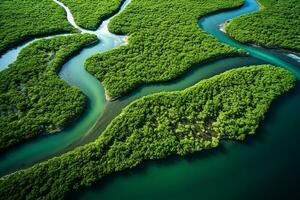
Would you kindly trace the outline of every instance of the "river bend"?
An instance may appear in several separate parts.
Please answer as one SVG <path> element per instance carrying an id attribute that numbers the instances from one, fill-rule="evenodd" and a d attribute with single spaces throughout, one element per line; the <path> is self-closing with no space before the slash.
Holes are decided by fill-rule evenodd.
<path id="1" fill-rule="evenodd" d="M 204 30 L 221 41 L 236 48 L 242 49 L 248 53 L 249 57 L 240 57 L 226 58 L 208 63 L 200 64 L 184 75 L 173 81 L 167 83 L 153 84 L 141 87 L 130 94 L 113 102 L 106 102 L 103 87 L 99 81 L 85 71 L 84 66 L 85 60 L 92 55 L 109 50 L 118 46 L 125 44 L 125 36 L 118 36 L 109 32 L 107 26 L 110 20 L 105 20 L 96 31 L 85 30 L 77 26 L 70 10 L 63 4 L 57 0 L 52 0 L 65 9 L 69 23 L 76 28 L 82 33 L 96 34 L 100 40 L 99 44 L 84 49 L 77 55 L 67 62 L 62 68 L 59 74 L 60 77 L 72 86 L 80 88 L 87 97 L 88 101 L 87 109 L 77 122 L 55 135 L 44 136 L 19 146 L 9 151 L 0 157 L 0 176 L 19 169 L 33 165 L 33 164 L 54 156 L 59 155 L 76 147 L 95 140 L 113 118 L 120 113 L 122 109 L 131 102 L 136 99 L 146 95 L 162 91 L 169 91 L 180 90 L 193 85 L 201 80 L 232 68 L 256 64 L 268 63 L 286 68 L 291 71 L 299 78 L 299 64 L 294 54 L 289 54 L 276 50 L 268 50 L 261 48 L 242 44 L 228 37 L 220 28 L 223 23 L 233 18 L 244 14 L 258 11 L 259 7 L 255 0 L 246 0 L 244 5 L 240 8 L 203 17 L 199 21 L 199 26 Z M 10 63 L 14 62 L 19 52 L 33 40 L 4 54 L 0 59 L 0 66 L 7 67 Z M 120 9 L 120 13 L 130 2 L 130 0 L 126 0 Z M 98 195 L 98 190 L 95 192 L 93 188 L 87 194 L 94 193 Z M 299 108 L 299 104 L 294 105 L 296 101 L 292 101 L 294 106 Z M 299 95 L 294 98 L 299 99 Z"/>

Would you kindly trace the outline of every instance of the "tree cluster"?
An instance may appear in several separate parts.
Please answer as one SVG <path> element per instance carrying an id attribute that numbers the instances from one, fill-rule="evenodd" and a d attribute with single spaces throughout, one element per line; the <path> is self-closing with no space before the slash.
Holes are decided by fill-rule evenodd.
<path id="1" fill-rule="evenodd" d="M 102 21 L 115 14 L 120 7 L 121 3 L 125 0 L 61 0 L 61 2 L 65 4 L 71 11 L 74 17 L 77 24 L 78 25 L 83 28 L 92 30 L 96 30 L 98 28 Z"/>
<path id="2" fill-rule="evenodd" d="M 277 47 L 291 50 L 300 51 L 300 0 L 258 0 L 262 5 L 262 9 L 258 12 L 242 16 L 235 19 L 226 27 L 226 30 L 230 36 L 241 42 L 255 44 L 272 48 L 277 48 Z"/>
<path id="3" fill-rule="evenodd" d="M 5 70 L 0 73 L 0 150 L 9 147 L 27 139 L 46 133 L 56 132 L 67 125 L 83 111 L 85 104 L 85 97 L 79 89 L 70 87 L 69 85 L 59 78 L 57 74 L 62 66 L 70 56 L 82 49 L 85 46 L 97 41 L 96 36 L 87 34 L 77 34 L 69 36 L 61 36 L 48 39 L 38 40 L 22 50 L 19 55 L 16 61 Z"/>
<path id="4" fill-rule="evenodd" d="M 91 184 L 108 174 L 137 166 L 144 160 L 163 158 L 172 154 L 184 155 L 193 152 L 216 147 L 221 139 L 226 138 L 237 140 L 242 140 L 249 134 L 254 134 L 260 122 L 263 118 L 271 103 L 275 98 L 291 89 L 295 83 L 295 77 L 289 72 L 283 69 L 266 65 L 261 65 L 231 70 L 206 80 L 200 82 L 194 86 L 183 91 L 175 92 L 165 92 L 144 97 L 135 101 L 125 108 L 119 116 L 115 118 L 95 142 L 78 148 L 61 156 L 36 165 L 30 168 L 11 174 L 0 179 L 0 197 L 7 200 L 12 199 L 62 199 L 70 192 Z"/>
<path id="5" fill-rule="evenodd" d="M 9 49 L 21 43 L 34 37 L 42 36 L 52 34 L 62 33 L 76 31 L 68 22 L 64 14 L 64 10 L 51 0 L 38 0 L 40 1 L 32 0 L 1 0 L 0 3 L 0 55 Z"/>
<path id="6" fill-rule="evenodd" d="M 86 65 L 87 70 L 98 78 L 103 84 L 108 95 L 112 97 L 122 96 L 141 84 L 165 81 L 175 78 L 184 73 L 194 65 L 212 58 L 239 54 L 236 50 L 231 47 L 221 43 L 204 31 L 200 29 L 197 23 L 200 17 L 217 10 L 236 7 L 242 4 L 242 0 L 234 1 L 214 0 L 208 1 L 202 0 L 198 1 L 190 0 L 133 0 L 124 11 L 112 19 L 109 28 L 112 32 L 119 34 L 129 35 L 129 45 L 118 48 L 111 51 L 93 56 L 87 60 Z"/>

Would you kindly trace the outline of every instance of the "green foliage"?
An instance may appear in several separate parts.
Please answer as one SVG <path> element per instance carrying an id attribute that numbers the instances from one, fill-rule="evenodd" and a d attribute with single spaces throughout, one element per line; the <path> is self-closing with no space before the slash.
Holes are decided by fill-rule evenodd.
<path id="1" fill-rule="evenodd" d="M 262 5 L 262 9 L 258 12 L 242 16 L 235 19 L 226 27 L 226 30 L 230 36 L 241 42 L 246 43 L 250 43 L 268 47 L 278 47 L 293 50 L 300 51 L 300 0 L 258 0 Z"/>
<path id="2" fill-rule="evenodd" d="M 201 0 L 133 0 L 124 11 L 117 16 L 113 18 L 108 28 L 115 33 L 130 35 L 128 46 L 124 46 L 102 54 L 96 55 L 88 59 L 86 63 L 87 70 L 96 76 L 103 84 L 108 95 L 112 97 L 117 97 L 123 95 L 139 85 L 145 83 L 151 83 L 161 81 L 167 81 L 176 77 L 190 69 L 193 65 L 212 58 L 231 55 L 239 53 L 236 50 L 226 45 L 219 42 L 214 38 L 199 28 L 197 22 L 200 17 L 211 12 L 222 9 L 238 6 L 242 4 L 242 0 L 235 1 L 213 0 L 209 1 Z"/>
<path id="3" fill-rule="evenodd" d="M 64 127 L 80 114 L 83 110 L 85 105 L 85 98 L 78 88 L 72 88 L 57 76 L 57 73 L 67 59 L 86 45 L 90 44 L 98 40 L 95 35 L 83 34 L 76 34 L 71 36 L 62 36 L 44 40 L 40 40 L 31 44 L 22 50 L 18 57 L 16 62 L 10 65 L 8 69 L 0 72 L 0 150 L 18 143 L 24 140 L 41 134 L 54 132 Z"/>
<path id="4" fill-rule="evenodd" d="M 69 192 L 77 189 L 82 186 L 90 185 L 104 176 L 111 173 L 133 167 L 145 160 L 163 158 L 172 154 L 182 155 L 218 146 L 220 139 L 227 138 L 241 140 L 248 134 L 254 134 L 265 113 L 274 99 L 293 87 L 295 83 L 295 77 L 289 72 L 283 69 L 265 65 L 231 70 L 215 77 L 202 81 L 196 85 L 183 91 L 163 93 L 147 96 L 135 101 L 125 108 L 119 116 L 113 120 L 107 128 L 96 141 L 63 155 L 4 177 L 0 181 L 0 197 L 7 200 L 12 199 L 62 199 Z"/>
<path id="5" fill-rule="evenodd" d="M 0 3 L 0 54 L 24 41 L 37 36 L 69 32 L 74 30 L 65 17 L 64 10 L 51 0 L 1 0 Z"/>
<path id="6" fill-rule="evenodd" d="M 116 12 L 124 0 L 59 0 L 64 4 L 69 7 L 74 17 L 77 24 L 81 27 L 88 29 L 94 30 L 98 28 L 102 21 L 110 16 Z"/>

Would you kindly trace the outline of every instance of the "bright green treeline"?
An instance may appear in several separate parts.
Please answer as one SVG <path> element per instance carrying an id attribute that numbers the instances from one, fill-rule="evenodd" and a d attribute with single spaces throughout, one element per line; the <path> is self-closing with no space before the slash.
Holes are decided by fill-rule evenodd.
<path id="1" fill-rule="evenodd" d="M 263 118 L 271 103 L 275 98 L 291 89 L 295 83 L 295 77 L 289 72 L 281 68 L 265 65 L 235 69 L 209 79 L 201 81 L 196 85 L 183 91 L 175 92 L 168 92 L 147 96 L 135 101 L 125 108 L 120 115 L 116 117 L 96 141 L 65 154 L 29 168 L 4 177 L 0 181 L 0 197 L 7 200 L 12 199 L 60 199 L 64 197 L 71 191 L 76 190 L 80 187 L 90 185 L 104 176 L 111 173 L 134 167 L 145 160 L 162 158 L 174 154 L 184 155 L 190 153 L 216 147 L 221 139 L 227 138 L 237 140 L 243 140 L 247 134 L 254 134 L 260 122 Z"/>
<path id="2" fill-rule="evenodd" d="M 262 4 L 262 8 L 259 12 L 242 16 L 235 19 L 226 27 L 228 34 L 235 39 L 245 43 L 252 43 L 264 46 L 271 47 L 277 47 L 299 51 L 300 51 L 300 0 L 257 0 Z"/>
<path id="3" fill-rule="evenodd" d="M 116 12 L 124 0 L 59 0 L 64 4 L 69 7 L 74 17 L 77 24 L 81 27 L 88 29 L 94 30 L 98 28 L 98 27 L 105 18 L 107 18 Z"/>
<path id="4" fill-rule="evenodd" d="M 85 104 L 85 98 L 79 89 L 71 87 L 57 76 L 57 74 L 64 62 L 75 53 L 87 45 L 97 41 L 96 36 L 85 34 L 84 35 L 77 34 L 70 36 L 61 36 L 45 40 L 40 40 L 31 44 L 22 50 L 18 57 L 16 62 L 10 65 L 8 69 L 0 72 L 0 150 L 18 143 L 26 139 L 42 134 L 54 132 L 62 128 L 79 115 L 83 111 Z"/>
<path id="5" fill-rule="evenodd" d="M 124 46 L 105 53 L 96 55 L 88 59 L 86 63 L 87 70 L 96 76 L 103 84 L 108 95 L 112 97 L 117 97 L 123 95 L 139 85 L 145 83 L 149 83 L 169 80 L 178 76 L 190 68 L 195 64 L 206 60 L 212 58 L 237 54 L 238 52 L 232 48 L 219 42 L 214 38 L 200 29 L 197 23 L 200 17 L 210 12 L 231 7 L 235 7 L 242 4 L 242 0 L 235 1 L 213 0 L 208 1 L 204 0 L 133 0 L 125 10 L 113 19 L 109 25 L 110 31 L 120 34 L 130 35 L 128 46 Z"/>
<path id="6" fill-rule="evenodd" d="M 51 0 L 1 0 L 0 3 L 0 54 L 12 47 L 13 47 L 22 42 L 36 36 L 53 34 L 74 31 L 71 25 L 70 26 L 64 14 L 64 10 Z"/>

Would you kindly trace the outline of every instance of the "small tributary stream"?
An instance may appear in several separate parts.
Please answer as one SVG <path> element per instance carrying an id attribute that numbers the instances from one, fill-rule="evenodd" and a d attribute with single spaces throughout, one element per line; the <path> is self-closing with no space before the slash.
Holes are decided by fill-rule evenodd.
<path id="1" fill-rule="evenodd" d="M 300 165 L 299 149 L 296 144 L 300 140 L 300 136 L 296 134 L 300 127 L 297 113 L 300 113 L 300 90 L 298 85 L 293 92 L 280 99 L 273 105 L 257 135 L 247 140 L 246 144 L 241 144 L 234 142 L 226 142 L 218 149 L 208 153 L 200 153 L 199 157 L 170 159 L 163 162 L 150 162 L 137 169 L 130 172 L 125 172 L 123 176 L 117 177 L 111 176 L 105 185 L 97 185 L 80 192 L 80 199 L 118 199 L 122 198 L 141 199 L 165 198 L 170 199 L 191 199 L 199 194 L 206 199 L 224 199 L 234 187 L 238 188 L 246 184 L 251 188 L 258 180 L 260 184 L 267 184 L 263 177 L 277 176 L 280 170 L 290 171 L 293 162 L 295 167 Z M 104 21 L 97 31 L 84 30 L 77 26 L 69 9 L 58 1 L 54 0 L 66 10 L 68 21 L 83 33 L 96 34 L 100 40 L 99 44 L 91 47 L 87 47 L 65 64 L 58 75 L 72 86 L 78 87 L 84 92 L 88 99 L 88 106 L 85 112 L 76 123 L 57 134 L 38 138 L 10 150 L 0 157 L 0 174 L 5 174 L 18 169 L 30 166 L 35 163 L 65 152 L 94 140 L 98 137 L 112 119 L 128 104 L 139 97 L 158 92 L 180 90 L 193 85 L 203 79 L 233 68 L 256 64 L 268 63 L 286 68 L 291 71 L 299 78 L 300 74 L 300 64 L 295 56 L 276 50 L 267 50 L 262 48 L 241 44 L 230 38 L 220 30 L 220 25 L 229 20 L 240 15 L 257 11 L 259 7 L 255 0 L 246 0 L 244 5 L 240 8 L 207 16 L 200 19 L 199 26 L 204 30 L 226 44 L 246 51 L 250 57 L 239 57 L 227 58 L 197 65 L 193 69 L 177 79 L 166 83 L 146 85 L 124 97 L 112 102 L 106 102 L 103 87 L 95 78 L 85 71 L 84 63 L 87 58 L 94 54 L 109 50 L 115 47 L 125 44 L 125 36 L 118 36 L 110 33 L 107 28 L 108 20 Z M 29 44 L 25 44 L 3 55 L 0 60 L 0 66 L 12 63 L 21 49 Z M 257 169 L 259 174 L 246 181 L 250 174 L 255 174 Z M 127 0 L 119 11 L 122 11 L 131 0 Z M 243 189 L 236 193 L 236 196 L 242 195 Z M 213 192 L 217 187 L 220 193 Z M 227 180 L 233 185 L 227 185 Z M 287 158 L 288 154 L 293 156 Z M 299 159 L 293 161 L 295 157 Z"/>

